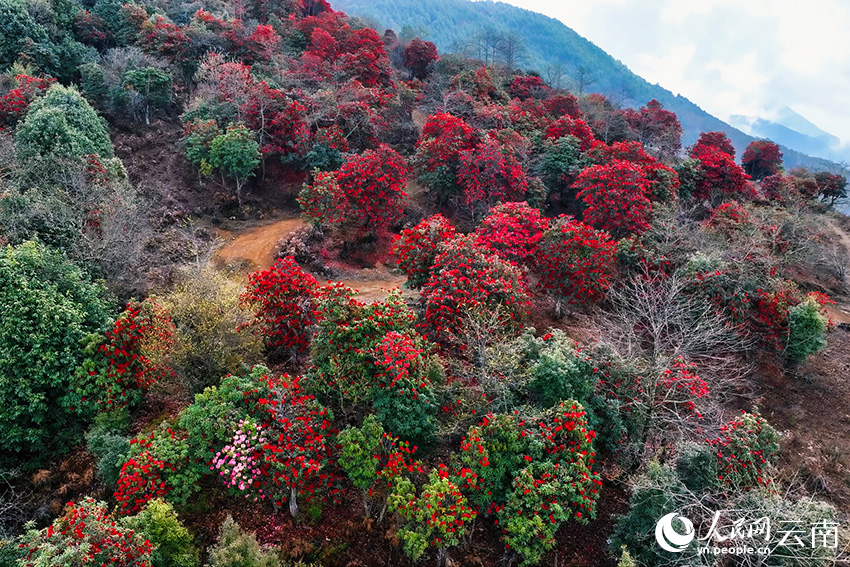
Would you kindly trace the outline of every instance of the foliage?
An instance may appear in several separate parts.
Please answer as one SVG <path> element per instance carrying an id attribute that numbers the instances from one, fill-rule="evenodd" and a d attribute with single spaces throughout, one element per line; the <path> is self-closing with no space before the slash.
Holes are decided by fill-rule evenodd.
<path id="1" fill-rule="evenodd" d="M 492 209 L 489 215 L 485 217 L 476 229 L 476 244 L 491 251 L 504 260 L 517 265 L 531 264 L 535 258 L 538 245 L 543 236 L 544 231 L 548 228 L 548 221 L 541 216 L 539 209 L 533 208 L 524 203 L 507 203 L 498 205 Z"/>
<path id="2" fill-rule="evenodd" d="M 402 230 L 401 234 L 394 243 L 391 253 L 395 259 L 397 265 L 408 277 L 407 286 L 416 289 L 420 288 L 429 280 L 431 269 L 435 262 L 439 245 L 455 237 L 455 229 L 446 218 L 438 214 L 423 220 L 412 228 Z"/>
<path id="3" fill-rule="evenodd" d="M 19 159 L 26 160 L 46 158 L 60 162 L 64 160 L 80 160 L 86 156 L 95 155 L 105 158 L 112 157 L 113 151 L 106 123 L 80 94 L 75 88 L 54 85 L 47 90 L 44 96 L 34 101 L 30 106 L 26 117 L 16 130 L 15 141 Z"/>
<path id="4" fill-rule="evenodd" d="M 584 170 L 577 178 L 573 185 L 579 199 L 585 203 L 584 221 L 595 228 L 606 230 L 617 239 L 633 234 L 640 234 L 648 230 L 652 212 L 652 205 L 649 193 L 649 180 L 640 166 L 624 160 L 613 160 L 605 165 L 594 165 Z"/>
<path id="5" fill-rule="evenodd" d="M 218 541 L 209 551 L 209 567 L 280 567 L 281 563 L 273 548 L 262 546 L 258 543 L 255 534 L 244 532 L 229 514 L 222 524 Z"/>
<path id="6" fill-rule="evenodd" d="M 353 290 L 339 284 L 321 289 L 317 301 L 317 310 L 320 314 L 319 320 L 313 340 L 309 388 L 325 403 L 344 415 L 373 402 L 376 389 L 378 368 L 375 357 L 376 349 L 388 332 L 396 332 L 408 336 L 414 336 L 413 328 L 416 317 L 403 301 L 399 293 L 391 293 L 385 300 L 368 304 L 356 300 L 353 296 Z"/>
<path id="7" fill-rule="evenodd" d="M 752 190 L 748 182 L 749 176 L 734 161 L 732 156 L 712 146 L 695 146 L 691 152 L 691 156 L 699 160 L 699 174 L 695 189 L 692 193 L 693 197 L 700 200 L 708 200 L 716 204 L 728 197 L 737 198 L 750 195 Z"/>
<path id="8" fill-rule="evenodd" d="M 114 495 L 121 513 L 125 515 L 136 513 L 154 498 L 164 497 L 179 505 L 185 505 L 190 497 L 201 488 L 197 484 L 201 474 L 196 467 L 191 466 L 192 452 L 185 433 L 171 429 L 167 423 L 162 423 L 159 428 L 147 435 L 135 438 L 130 441 L 130 452 L 127 460 L 122 466 Z"/>
<path id="9" fill-rule="evenodd" d="M 387 146 L 383 145 L 376 150 L 370 150 L 346 160 L 341 167 L 337 176 L 337 181 L 344 196 L 344 201 L 347 205 L 345 210 L 356 218 L 358 222 L 374 231 L 391 225 L 401 216 L 403 199 L 407 196 L 404 190 L 407 173 L 407 165 L 403 157 Z"/>
<path id="10" fill-rule="evenodd" d="M 444 344 L 463 349 L 464 341 L 461 335 L 464 321 L 475 309 L 500 307 L 505 310 L 505 317 L 501 322 L 501 326 L 509 329 L 516 326 L 525 313 L 529 305 L 528 293 L 523 275 L 518 269 L 478 246 L 473 236 L 459 237 L 440 245 L 430 278 L 422 290 L 424 305 L 424 320 L 431 338 Z"/>
<path id="11" fill-rule="evenodd" d="M 86 435 L 87 446 L 90 452 L 95 455 L 97 462 L 98 477 L 108 486 L 116 485 L 123 464 L 127 459 L 130 452 L 129 438 L 124 435 L 122 429 L 116 429 L 110 418 L 110 413 L 117 414 L 122 413 L 126 416 L 126 409 L 122 408 L 113 412 L 100 414 Z"/>
<path id="12" fill-rule="evenodd" d="M 712 147 L 731 156 L 735 155 L 735 149 L 732 143 L 724 132 L 718 131 L 712 132 L 702 132 L 693 148 L 690 151 L 691 155 L 698 155 L 702 153 L 698 146 L 704 146 Z"/>
<path id="13" fill-rule="evenodd" d="M 130 91 L 131 105 L 136 114 L 136 108 L 143 108 L 146 125 L 150 125 L 150 117 L 153 110 L 167 107 L 172 101 L 172 77 L 162 70 L 151 67 L 144 67 L 127 71 L 124 77 L 124 89 Z"/>
<path id="14" fill-rule="evenodd" d="M 824 311 L 823 304 L 819 302 L 817 296 L 811 294 L 798 304 L 790 308 L 788 312 L 788 337 L 785 352 L 786 357 L 793 363 L 800 363 L 810 356 L 819 352 L 826 347 L 826 331 L 829 326 L 829 319 Z"/>
<path id="15" fill-rule="evenodd" d="M 445 113 L 439 113 L 429 117 L 423 127 L 421 136 L 416 145 L 416 154 L 414 158 L 419 181 L 433 192 L 438 203 L 445 203 L 449 197 L 459 194 L 460 190 L 457 179 L 461 163 L 460 158 L 461 152 L 470 151 L 477 145 L 479 137 L 475 130 L 462 119 Z"/>
<path id="16" fill-rule="evenodd" d="M 707 442 L 716 449 L 719 473 L 718 478 L 731 487 L 742 490 L 747 490 L 759 487 L 770 487 L 772 480 L 770 473 L 771 461 L 779 449 L 779 435 L 767 421 L 756 412 L 752 413 L 743 412 L 720 428 L 720 436 Z"/>
<path id="17" fill-rule="evenodd" d="M 398 478 L 389 497 L 389 509 L 399 515 L 401 525 L 399 535 L 405 552 L 412 561 L 417 561 L 429 547 L 436 547 L 443 556 L 448 548 L 459 545 L 466 531 L 466 525 L 474 519 L 476 515 L 457 485 L 449 479 L 448 474 L 442 469 L 436 469 L 431 471 L 427 482 L 418 493 L 412 482 L 403 476 Z"/>
<path id="18" fill-rule="evenodd" d="M 405 67 L 409 69 L 411 79 L 427 79 L 429 72 L 429 68 L 433 62 L 437 60 L 438 55 L 436 46 L 431 42 L 427 41 L 423 41 L 418 38 L 414 38 L 405 48 L 403 52 L 403 62 Z"/>
<path id="19" fill-rule="evenodd" d="M 265 437 L 264 428 L 252 420 L 248 419 L 243 419 L 236 423 L 231 441 L 214 455 L 210 469 L 214 472 L 218 471 L 225 485 L 237 495 L 257 501 L 266 497 L 261 481 L 263 474 L 260 463 L 263 456 L 264 447 L 267 441 Z"/>
<path id="20" fill-rule="evenodd" d="M 4 433 L 0 442 L 4 462 L 21 463 L 25 460 L 64 452 L 82 437 L 81 425 L 92 415 L 85 415 L 81 393 L 74 387 L 73 370 L 83 359 L 82 341 L 88 334 L 100 332 L 107 326 L 108 310 L 103 287 L 88 280 L 79 268 L 70 263 L 62 254 L 31 242 L 19 246 L 0 249 L 0 310 L 4 314 L 0 321 L 0 398 L 3 402 L 0 411 L 0 427 Z"/>
<path id="21" fill-rule="evenodd" d="M 310 341 L 309 327 L 317 321 L 313 303 L 317 282 L 312 276 L 303 272 L 293 258 L 279 258 L 271 268 L 250 274 L 248 288 L 242 296 L 242 302 L 254 309 L 254 318 L 251 324 L 263 339 L 267 347 L 274 352 L 286 353 L 289 357 L 295 359 L 303 355 Z"/>
<path id="22" fill-rule="evenodd" d="M 262 344 L 255 334 L 238 331 L 249 321 L 249 314 L 239 300 L 240 284 L 211 269 L 188 273 L 185 278 L 170 292 L 159 300 L 170 313 L 175 326 L 174 343 L 168 354 L 169 364 L 184 381 L 192 393 L 196 393 L 208 386 L 216 384 L 223 375 L 241 372 L 250 362 L 260 360 Z"/>
<path id="23" fill-rule="evenodd" d="M 579 304 L 596 302 L 603 298 L 611 282 L 615 266 L 616 242 L 605 232 L 596 230 L 567 216 L 562 216 L 550 222 L 550 228 L 545 232 L 538 248 L 537 271 L 540 277 L 539 285 L 560 300 Z"/>
<path id="24" fill-rule="evenodd" d="M 152 567 L 195 567 L 199 565 L 198 550 L 193 543 L 192 536 L 179 520 L 172 506 L 162 500 L 153 500 L 147 504 L 139 514 L 122 519 L 121 524 L 140 534 L 152 545 L 151 562 Z"/>
<path id="25" fill-rule="evenodd" d="M 567 136 L 571 136 L 579 140 L 581 151 L 588 151 L 594 145 L 595 139 L 592 131 L 585 121 L 580 118 L 573 118 L 568 115 L 564 115 L 551 124 L 546 131 L 546 138 L 554 140 Z"/>
<path id="26" fill-rule="evenodd" d="M 756 180 L 760 180 L 765 177 L 779 173 L 782 167 L 782 153 L 778 145 L 768 140 L 755 140 L 748 145 L 742 156 L 742 164 L 747 175 Z"/>
<path id="27" fill-rule="evenodd" d="M 516 201 L 524 199 L 528 188 L 528 180 L 519 161 L 493 137 L 489 137 L 473 148 L 461 152 L 459 157 L 460 161 L 457 177 L 457 182 L 463 193 L 463 199 L 466 206 L 474 210 L 483 204 L 492 205 L 501 201 Z"/>
<path id="28" fill-rule="evenodd" d="M 374 391 L 374 408 L 377 416 L 388 431 L 403 440 L 422 445 L 432 441 L 436 431 L 436 423 L 435 419 L 437 408 L 434 402 L 433 386 L 428 375 L 428 362 L 424 349 L 417 344 L 418 337 L 390 331 L 383 338 L 374 351 L 376 370 L 376 387 Z"/>
<path id="29" fill-rule="evenodd" d="M 61 565 L 71 567 L 80 567 L 93 564 L 126 567 L 152 567 L 151 558 L 153 547 L 151 542 L 142 539 L 142 535 L 110 518 L 105 504 L 88 498 L 76 503 L 69 503 L 66 513 L 51 525 L 39 531 L 31 529 L 21 539 L 21 544 L 27 553 L 19 565 L 29 566 L 44 565 Z"/>
<path id="30" fill-rule="evenodd" d="M 214 137 L 209 143 L 209 163 L 211 167 L 218 169 L 226 176 L 231 177 L 236 181 L 237 197 L 241 206 L 241 190 L 247 179 L 253 176 L 260 162 L 260 156 L 259 145 L 256 141 L 252 132 L 242 124 L 236 124 L 228 127 L 225 133 Z"/>
<path id="31" fill-rule="evenodd" d="M 140 402 L 145 392 L 162 379 L 173 374 L 172 370 L 159 362 L 172 343 L 174 328 L 168 313 L 153 299 L 148 299 L 143 302 L 131 301 L 102 338 L 87 347 L 88 355 L 77 372 L 78 387 L 89 404 L 108 409 L 128 405 L 132 407 Z M 98 350 L 90 352 L 96 345 Z M 87 401 L 80 399 L 81 405 Z"/>
<path id="32" fill-rule="evenodd" d="M 42 78 L 19 74 L 14 77 L 14 87 L 0 98 L 0 127 L 15 127 L 18 122 L 25 117 L 33 101 L 44 94 L 56 80 L 52 78 Z"/>

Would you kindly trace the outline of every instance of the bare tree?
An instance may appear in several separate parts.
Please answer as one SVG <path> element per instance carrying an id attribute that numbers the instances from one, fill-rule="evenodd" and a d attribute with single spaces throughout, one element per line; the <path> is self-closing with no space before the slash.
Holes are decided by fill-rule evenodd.
<path id="1" fill-rule="evenodd" d="M 527 60 L 528 52 L 524 39 L 520 35 L 515 32 L 510 31 L 503 34 L 501 42 L 498 44 L 497 49 L 500 60 L 505 66 L 510 73 Z"/>

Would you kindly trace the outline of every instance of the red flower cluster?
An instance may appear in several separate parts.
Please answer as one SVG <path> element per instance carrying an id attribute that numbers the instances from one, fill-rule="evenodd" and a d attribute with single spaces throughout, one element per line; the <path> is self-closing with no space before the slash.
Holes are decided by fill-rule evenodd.
<path id="1" fill-rule="evenodd" d="M 256 327 L 269 348 L 287 350 L 292 358 L 304 355 L 309 344 L 310 336 L 309 328 L 316 322 L 314 303 L 316 280 L 310 274 L 304 273 L 292 257 L 280 258 L 271 268 L 251 274 L 246 292 L 242 296 L 242 301 L 254 308 L 254 321 L 250 324 Z"/>
<path id="2" fill-rule="evenodd" d="M 564 136 L 572 136 L 576 138 L 580 141 L 580 150 L 587 151 L 593 147 L 596 141 L 591 129 L 585 121 L 579 118 L 572 118 L 568 114 L 557 119 L 546 131 L 546 138 L 551 139 L 557 139 Z"/>
<path id="3" fill-rule="evenodd" d="M 123 527 L 111 518 L 106 508 L 92 499 L 88 498 L 79 503 L 69 502 L 64 516 L 40 532 L 36 541 L 27 542 L 21 546 L 24 555 L 21 565 L 28 567 L 45 564 L 38 542 L 49 543 L 57 547 L 60 553 L 74 558 L 75 564 L 123 567 L 151 567 L 150 558 L 153 548 L 150 541 L 141 539 L 133 530 Z"/>
<path id="4" fill-rule="evenodd" d="M 716 448 L 719 468 L 719 480 L 746 490 L 759 486 L 768 487 L 772 481 L 769 474 L 770 459 L 778 452 L 778 434 L 761 415 L 742 412 L 743 413 L 720 428 L 721 433 L 718 438 L 705 441 Z"/>
<path id="5" fill-rule="evenodd" d="M 395 259 L 397 266 L 408 276 L 408 285 L 413 288 L 420 288 L 428 279 L 436 258 L 439 244 L 452 239 L 455 235 L 455 229 L 443 215 L 437 214 L 422 221 L 412 228 L 403 230 L 395 242 L 391 252 Z"/>
<path id="6" fill-rule="evenodd" d="M 44 93 L 50 86 L 56 82 L 54 78 L 48 78 L 44 79 L 21 74 L 14 77 L 16 86 L 0 98 L 0 129 L 14 126 L 25 116 L 30 104 L 40 95 Z"/>
<path id="7" fill-rule="evenodd" d="M 463 192 L 465 202 L 469 207 L 481 203 L 492 204 L 501 201 L 514 201 L 523 199 L 528 188 L 528 180 L 518 160 L 491 136 L 471 149 L 461 152 L 457 180 Z"/>
<path id="8" fill-rule="evenodd" d="M 586 303 L 600 301 L 604 296 L 614 275 L 617 243 L 605 232 L 596 230 L 568 216 L 561 216 L 551 221 L 549 229 L 545 232 L 538 248 L 537 262 L 539 278 L 539 284 L 541 288 L 570 303 Z"/>
<path id="9" fill-rule="evenodd" d="M 475 244 L 474 235 L 456 238 L 442 245 L 433 267 L 431 276 L 422 291 L 425 308 L 424 318 L 434 339 L 461 347 L 463 341 L 456 335 L 463 327 L 465 317 L 473 310 L 482 307 L 492 310 L 498 306 L 506 310 L 505 324 L 513 324 L 526 313 L 530 305 L 525 279 L 519 270 Z"/>
<path id="10" fill-rule="evenodd" d="M 381 145 L 377 150 L 369 150 L 360 155 L 353 156 L 342 165 L 337 176 L 337 181 L 348 205 L 347 210 L 364 225 L 374 230 L 386 228 L 395 222 L 403 213 L 402 201 L 408 196 L 404 191 L 408 170 L 406 162 L 396 151 L 385 145 Z"/>
<path id="11" fill-rule="evenodd" d="M 165 352 L 173 342 L 174 326 L 168 313 L 152 299 L 148 299 L 143 302 L 131 301 L 110 330 L 105 333 L 106 340 L 99 348 L 107 362 L 105 376 L 107 382 L 105 394 L 100 398 L 101 403 L 108 405 L 121 405 L 136 401 L 134 397 L 148 389 L 163 378 L 174 373 L 171 369 L 155 363 L 150 357 Z"/>
<path id="12" fill-rule="evenodd" d="M 586 168 L 575 180 L 573 187 L 577 192 L 577 197 L 583 201 L 586 207 L 584 215 L 585 222 L 597 228 L 609 231 L 614 237 L 619 238 L 634 234 L 641 234 L 648 230 L 652 212 L 652 204 L 650 200 L 650 182 L 641 166 L 631 162 L 622 160 L 613 160 L 603 165 L 596 165 Z"/>
<path id="13" fill-rule="evenodd" d="M 150 501 L 156 498 L 165 497 L 173 488 L 164 479 L 164 475 L 169 471 L 175 471 L 176 467 L 172 464 L 155 458 L 151 452 L 146 449 L 136 456 L 127 460 L 121 468 L 114 497 L 118 505 L 118 509 L 121 514 L 130 515 L 137 513 Z M 133 439 L 131 443 L 137 442 L 141 446 L 150 440 L 142 439 Z"/>
<path id="14" fill-rule="evenodd" d="M 535 259 L 538 245 L 548 227 L 548 220 L 541 215 L 539 209 L 530 207 L 524 202 L 514 202 L 497 205 L 491 212 L 480 224 L 475 231 L 476 239 L 476 244 L 496 254 L 504 260 L 516 265 L 521 265 L 530 263 Z"/>
<path id="15" fill-rule="evenodd" d="M 708 199 L 712 201 L 719 201 L 726 197 L 733 198 L 751 197 L 755 192 L 748 181 L 749 177 L 740 166 L 736 164 L 732 156 L 712 146 L 697 144 L 691 151 L 691 156 L 699 160 L 701 176 L 693 196 L 701 200 Z"/>

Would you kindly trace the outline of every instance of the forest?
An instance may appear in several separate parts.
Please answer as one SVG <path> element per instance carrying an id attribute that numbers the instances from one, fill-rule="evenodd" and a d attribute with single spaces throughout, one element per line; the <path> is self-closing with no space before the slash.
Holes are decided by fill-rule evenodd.
<path id="1" fill-rule="evenodd" d="M 835 172 L 787 166 L 777 143 L 759 139 L 737 149 L 724 133 L 709 130 L 687 145 L 679 118 L 655 98 L 629 108 L 600 93 L 571 91 L 514 61 L 474 53 L 448 54 L 410 31 L 376 30 L 319 0 L 0 0 L 0 492 L 0 567 L 116 565 L 129 567 L 536 566 L 764 565 L 763 555 L 713 556 L 686 542 L 672 551 L 658 545 L 663 517 L 675 535 L 710 525 L 739 544 L 761 546 L 774 535 L 769 565 L 826 567 L 846 558 L 844 519 L 850 510 L 850 340 L 850 219 L 834 209 L 847 200 L 847 179 Z M 721 510 L 735 510 L 741 522 L 717 524 Z M 742 529 L 767 519 L 774 532 Z"/>

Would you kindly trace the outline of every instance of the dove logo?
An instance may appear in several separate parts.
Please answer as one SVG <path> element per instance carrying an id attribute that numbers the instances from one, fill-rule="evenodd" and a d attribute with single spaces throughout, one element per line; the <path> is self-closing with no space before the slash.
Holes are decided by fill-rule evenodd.
<path id="1" fill-rule="evenodd" d="M 655 534 L 656 539 L 660 547 L 668 552 L 679 553 L 685 550 L 685 549 L 695 537 L 695 533 L 693 525 L 689 519 L 674 512 L 666 515 L 661 518 L 656 525 Z M 684 534 L 678 533 L 673 527 L 672 522 L 677 516 L 684 529 Z"/>

